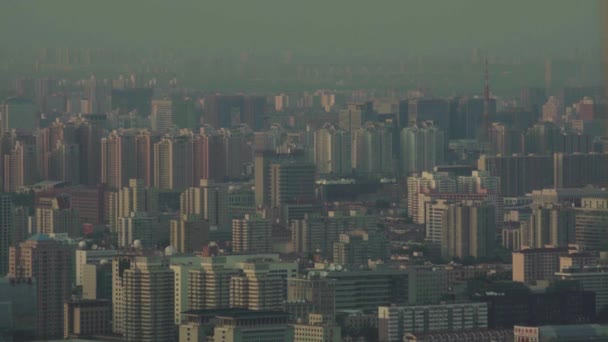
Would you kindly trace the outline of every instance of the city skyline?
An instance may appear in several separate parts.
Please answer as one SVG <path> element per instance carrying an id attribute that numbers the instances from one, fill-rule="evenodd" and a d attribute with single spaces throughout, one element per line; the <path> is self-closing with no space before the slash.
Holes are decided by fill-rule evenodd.
<path id="1" fill-rule="evenodd" d="M 241 342 L 499 342 L 608 340 L 608 100 L 605 47 L 608 1 L 389 1 L 385 2 L 353 1 L 150 1 L 5 0 L 0 15 L 0 237 L 0 341 Z"/>

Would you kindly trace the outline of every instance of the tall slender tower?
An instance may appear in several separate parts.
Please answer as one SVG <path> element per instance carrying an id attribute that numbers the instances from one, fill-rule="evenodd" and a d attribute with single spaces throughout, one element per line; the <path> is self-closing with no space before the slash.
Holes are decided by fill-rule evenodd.
<path id="1" fill-rule="evenodd" d="M 484 92 L 483 94 L 484 98 L 483 118 L 482 128 L 480 134 L 480 142 L 488 142 L 488 133 L 490 126 L 490 120 L 489 116 L 490 108 L 490 90 L 489 79 L 488 64 L 488 60 L 487 55 L 485 60 L 484 75 Z"/>

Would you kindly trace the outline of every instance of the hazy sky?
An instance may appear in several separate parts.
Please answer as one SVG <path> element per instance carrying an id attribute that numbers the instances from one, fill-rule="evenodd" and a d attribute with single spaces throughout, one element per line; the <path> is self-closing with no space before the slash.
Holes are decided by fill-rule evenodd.
<path id="1" fill-rule="evenodd" d="M 182 47 L 243 50 L 284 50 L 288 49 L 325 52 L 339 50 L 407 50 L 416 53 L 450 54 L 467 53 L 474 47 L 504 53 L 534 52 L 565 53 L 572 49 L 596 49 L 599 41 L 599 19 L 597 1 L 592 0 L 359 0 L 89 0 L 1 0 L 0 15 L 0 39 L 4 46 L 87 46 Z"/>

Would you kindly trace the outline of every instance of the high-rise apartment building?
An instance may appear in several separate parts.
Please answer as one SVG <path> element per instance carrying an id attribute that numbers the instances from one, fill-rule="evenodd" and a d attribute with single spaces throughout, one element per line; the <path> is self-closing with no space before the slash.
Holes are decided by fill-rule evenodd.
<path id="1" fill-rule="evenodd" d="M 4 190 L 8 192 L 16 192 L 22 187 L 32 185 L 38 180 L 37 155 L 36 145 L 27 141 L 17 141 L 4 156 L 4 181 Z"/>
<path id="2" fill-rule="evenodd" d="M 449 122 L 450 126 L 450 139 L 475 139 L 480 136 L 479 132 L 484 113 L 487 110 L 490 120 L 496 115 L 496 99 L 490 98 L 488 102 L 482 97 L 464 97 L 450 102 L 450 118 Z"/>
<path id="3" fill-rule="evenodd" d="M 146 187 L 152 187 L 154 183 L 154 145 L 160 138 L 159 136 L 151 133 L 146 130 L 140 130 L 136 137 L 136 154 L 137 174 L 136 178 L 143 180 Z"/>
<path id="4" fill-rule="evenodd" d="M 242 218 L 233 218 L 232 223 L 232 248 L 234 253 L 247 253 L 251 254 L 258 253 L 267 253 L 271 251 L 272 247 L 272 243 L 271 239 L 272 229 L 271 222 L 267 219 L 259 215 L 251 215 L 247 214 Z"/>
<path id="5" fill-rule="evenodd" d="M 78 210 L 71 207 L 71 199 L 69 195 L 61 194 L 57 196 L 45 197 L 38 197 L 35 209 L 35 215 L 36 231 L 40 233 L 47 234 L 67 233 L 69 237 L 74 238 L 82 236 L 82 228 Z"/>
<path id="6" fill-rule="evenodd" d="M 604 198 L 583 198 L 581 201 L 581 207 L 575 209 L 575 239 L 577 244 L 584 250 L 591 250 L 600 251 L 605 250 L 608 243 L 608 199 Z"/>
<path id="7" fill-rule="evenodd" d="M 225 154 L 224 137 L 209 127 L 204 127 L 199 134 L 194 136 L 193 145 L 193 155 L 195 156 L 193 164 L 193 181 L 196 183 L 203 179 L 207 180 L 222 181 L 228 171 L 226 167 L 226 158 L 229 157 Z"/>
<path id="8" fill-rule="evenodd" d="M 225 176 L 231 179 L 239 179 L 248 173 L 245 167 L 253 162 L 253 146 L 251 142 L 253 136 L 253 132 L 247 125 L 242 125 L 237 128 L 229 129 L 220 129 L 219 132 L 222 136 L 223 140 L 223 145 L 225 160 Z"/>
<path id="9" fill-rule="evenodd" d="M 78 144 L 58 142 L 50 157 L 50 163 L 49 178 L 71 183 L 75 185 L 80 184 L 80 147 Z"/>
<path id="10" fill-rule="evenodd" d="M 489 129 L 488 135 L 491 154 L 510 155 L 516 153 L 522 153 L 525 151 L 524 146 L 524 137 L 522 133 L 501 123 L 492 123 L 492 125 Z"/>
<path id="11" fill-rule="evenodd" d="M 325 217 L 318 214 L 309 215 L 305 215 L 303 219 L 297 220 L 293 220 L 291 224 L 292 236 L 292 242 L 294 250 L 298 255 L 304 255 L 317 252 L 329 259 L 333 256 L 333 243 L 339 241 L 339 237 L 341 233 L 347 233 L 359 229 L 368 232 L 377 230 L 378 217 L 374 215 L 367 215 L 354 211 L 347 214 L 330 211 Z"/>
<path id="12" fill-rule="evenodd" d="M 604 171 L 608 169 L 608 153 L 599 154 L 599 153 L 574 154 L 556 153 L 553 158 L 554 187 L 559 188 L 567 188 L 584 187 L 588 185 L 593 185 L 599 187 L 603 187 L 608 186 L 608 173 Z"/>
<path id="13" fill-rule="evenodd" d="M 37 308 L 36 313 L 35 329 L 37 337 L 43 339 L 59 338 L 63 337 L 64 320 L 63 307 L 64 301 L 69 298 L 71 288 L 70 283 L 70 264 L 69 250 L 65 246 L 43 234 L 37 234 L 16 246 L 10 248 L 9 277 L 21 282 L 32 282 L 35 278 Z"/>
<path id="14" fill-rule="evenodd" d="M 101 162 L 102 166 L 101 173 L 101 179 L 104 184 L 113 189 L 118 189 L 128 185 L 129 179 L 136 178 L 137 174 L 136 141 L 136 131 L 113 131 L 108 136 L 101 139 Z"/>
<path id="15" fill-rule="evenodd" d="M 322 174 L 348 174 L 352 173 L 352 165 L 351 158 L 352 150 L 351 146 L 352 142 L 351 133 L 343 130 L 337 130 L 332 124 L 326 124 L 314 133 L 314 162 L 317 167 L 318 172 Z"/>
<path id="16" fill-rule="evenodd" d="M 471 176 L 460 176 L 456 177 L 447 172 L 422 172 L 422 175 L 415 174 L 407 178 L 408 213 L 415 223 L 425 224 L 425 207 L 429 201 L 444 199 L 453 201 L 474 200 L 483 200 L 492 203 L 496 208 L 496 218 L 502 220 L 501 211 L 501 200 L 498 194 L 500 187 L 500 179 L 485 172 L 481 171 L 473 171 Z"/>
<path id="17" fill-rule="evenodd" d="M 7 274 L 9 270 L 9 248 L 13 242 L 13 233 L 14 229 L 13 222 L 14 208 L 11 196 L 6 193 L 0 193 L 0 276 L 3 276 Z"/>
<path id="18" fill-rule="evenodd" d="M 204 102 L 203 123 L 211 126 L 217 129 L 224 127 L 228 127 L 242 123 L 246 124 L 251 128 L 255 130 L 263 128 L 266 103 L 265 97 L 255 96 L 229 95 L 210 95 L 205 97 Z"/>
<path id="19" fill-rule="evenodd" d="M 137 256 L 131 259 L 131 267 L 123 271 L 124 313 L 124 336 L 127 341 L 171 341 L 174 337 L 174 294 L 174 273 L 169 267 L 169 262 L 167 258 L 151 256 Z"/>
<path id="20" fill-rule="evenodd" d="M 237 255 L 210 257 L 203 258 L 199 269 L 193 269 L 189 271 L 188 300 L 188 307 L 193 310 L 235 307 L 254 309 L 258 310 L 279 308 L 287 297 L 286 286 L 287 279 L 297 276 L 297 264 L 292 262 L 283 262 L 279 260 L 278 255 L 270 254 L 242 254 Z"/>
<path id="21" fill-rule="evenodd" d="M 140 240 L 143 246 L 153 246 L 155 242 L 154 238 L 157 227 L 157 222 L 156 218 L 149 216 L 144 212 L 132 212 L 129 217 L 122 217 L 118 219 L 118 246 L 122 248 L 131 246 L 135 240 Z"/>
<path id="22" fill-rule="evenodd" d="M 161 189 L 181 190 L 194 185 L 193 178 L 193 165 L 194 161 L 193 154 L 193 136 L 191 132 L 182 130 L 178 135 L 172 136 L 165 136 L 159 142 L 154 145 L 154 174 L 155 178 L 154 187 Z"/>
<path id="23" fill-rule="evenodd" d="M 83 275 L 84 271 L 83 269 L 84 265 L 91 264 L 99 264 L 103 260 L 107 261 L 111 261 L 114 256 L 118 254 L 118 251 L 113 249 L 87 249 L 86 248 L 75 250 L 75 269 L 76 279 L 75 284 L 79 286 L 83 285 Z"/>
<path id="24" fill-rule="evenodd" d="M 449 209 L 449 202 L 441 199 L 425 203 L 425 241 L 439 250 L 442 242 L 444 219 L 447 217 L 443 214 Z"/>
<path id="25" fill-rule="evenodd" d="M 439 129 L 436 125 L 430 122 L 422 122 L 420 124 L 404 128 L 401 132 L 401 137 L 400 141 L 401 147 L 401 161 L 402 165 L 401 170 L 406 174 L 408 174 L 425 171 L 432 171 L 435 166 L 441 164 L 444 160 L 445 139 L 443 131 Z"/>
<path id="26" fill-rule="evenodd" d="M 421 224 L 425 222 L 424 211 L 424 202 L 419 202 L 420 194 L 439 193 L 454 193 L 457 189 L 457 181 L 446 172 L 423 172 L 420 174 L 415 174 L 407 178 L 407 194 L 408 198 L 407 202 L 408 208 L 408 215 L 417 223 Z"/>
<path id="27" fill-rule="evenodd" d="M 495 208 L 489 204 L 481 202 L 464 202 L 457 204 L 451 204 L 445 211 L 443 215 L 441 246 L 441 252 L 442 256 L 447 258 L 458 257 L 458 258 L 473 257 L 477 258 L 490 256 L 496 246 L 496 241 Z"/>
<path id="28" fill-rule="evenodd" d="M 533 190 L 542 189 L 548 187 L 553 186 L 553 157 L 546 155 L 522 155 L 500 156 L 493 156 L 481 155 L 478 161 L 478 168 L 482 171 L 488 171 L 490 175 L 500 177 L 500 195 L 508 197 L 520 196 Z"/>
<path id="29" fill-rule="evenodd" d="M 287 95 L 282 93 L 282 94 L 275 95 L 274 103 L 275 109 L 275 111 L 280 112 L 284 111 L 290 107 L 290 97 Z"/>
<path id="30" fill-rule="evenodd" d="M 172 100 L 153 100 L 151 104 L 151 110 L 150 118 L 152 131 L 161 132 L 165 132 L 170 129 L 173 125 L 172 112 Z"/>
<path id="31" fill-rule="evenodd" d="M 521 231 L 521 247 L 526 246 L 530 248 L 542 248 L 547 245 L 551 245 L 557 247 L 566 247 L 570 244 L 575 243 L 575 211 L 571 208 L 550 204 L 539 206 L 533 206 L 531 216 L 526 222 L 522 222 Z"/>
<path id="32" fill-rule="evenodd" d="M 352 133 L 360 128 L 367 122 L 373 120 L 373 104 L 370 100 L 370 102 L 348 104 L 346 108 L 340 111 L 339 116 L 339 128 Z"/>
<path id="33" fill-rule="evenodd" d="M 392 147 L 393 145 L 393 128 L 386 124 L 371 122 L 367 122 L 360 128 L 351 132 L 352 138 L 352 144 L 351 148 L 352 152 L 351 162 L 353 168 L 357 174 L 373 177 L 390 177 L 394 176 L 394 167 Z"/>
<path id="34" fill-rule="evenodd" d="M 0 112 L 3 114 L 0 121 L 1 125 L 0 133 L 8 132 L 14 129 L 18 131 L 27 132 L 32 132 L 36 129 L 38 118 L 38 110 L 35 104 L 30 100 L 23 98 L 16 97 L 5 100 L 0 107 Z"/>
<path id="35" fill-rule="evenodd" d="M 127 186 L 121 188 L 118 192 L 118 217 L 129 217 L 132 212 L 144 212 L 153 215 L 158 212 L 158 191 L 153 188 L 146 188 L 142 179 L 130 179 Z"/>
<path id="36" fill-rule="evenodd" d="M 263 128 L 265 124 L 265 120 L 266 98 L 262 96 L 256 96 L 250 95 L 243 98 L 240 116 L 240 123 L 248 125 L 251 129 L 255 130 L 259 130 Z"/>
<path id="37" fill-rule="evenodd" d="M 269 205 L 273 208 L 280 208 L 282 204 L 292 201 L 307 201 L 314 198 L 314 193 L 315 175 L 316 169 L 314 164 L 298 160 L 288 159 L 270 163 L 268 171 L 269 173 L 269 188 L 270 192 L 269 199 Z"/>
<path id="38" fill-rule="evenodd" d="M 191 187 L 184 190 L 180 196 L 180 213 L 183 215 L 197 215 L 207 222 L 210 227 L 217 227 L 218 230 L 227 231 L 231 229 L 232 224 L 229 213 L 228 190 L 225 184 L 217 184 L 202 179 L 199 187 Z"/>
<path id="39" fill-rule="evenodd" d="M 173 143 L 171 139 L 167 137 L 163 137 L 160 141 L 154 144 L 154 172 L 153 170 L 154 178 L 154 187 L 162 190 L 167 189 L 173 189 Z"/>
<path id="40" fill-rule="evenodd" d="M 201 250 L 204 244 L 208 243 L 209 237 L 209 224 L 201 219 L 199 216 L 188 215 L 184 215 L 178 220 L 171 220 L 170 225 L 170 245 L 174 247 L 178 253 L 192 253 Z"/>
<path id="41" fill-rule="evenodd" d="M 278 277 L 271 273 L 270 264 L 261 262 L 259 263 L 252 261 L 243 264 L 242 271 L 240 274 L 232 276 L 230 280 L 230 307 L 237 308 L 247 308 L 253 310 L 278 310 L 282 309 L 285 298 L 286 280 L 282 277 Z"/>
<path id="42" fill-rule="evenodd" d="M 75 133 L 80 147 L 80 175 L 82 183 L 91 186 L 97 186 L 101 181 L 102 162 L 101 153 L 101 142 L 103 130 L 103 124 L 106 119 L 105 115 L 87 115 L 85 119 L 75 123 L 77 126 Z"/>
<path id="43" fill-rule="evenodd" d="M 408 106 L 408 114 L 412 121 L 420 122 L 427 121 L 431 121 L 440 129 L 445 132 L 450 128 L 450 110 L 449 101 L 442 99 L 414 99 L 409 101 Z"/>

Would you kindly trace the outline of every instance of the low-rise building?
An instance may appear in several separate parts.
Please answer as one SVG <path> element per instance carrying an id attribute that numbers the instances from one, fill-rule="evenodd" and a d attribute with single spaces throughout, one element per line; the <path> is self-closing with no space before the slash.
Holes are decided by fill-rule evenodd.
<path id="1" fill-rule="evenodd" d="M 111 319 L 111 304 L 110 300 L 101 299 L 97 300 L 77 300 L 64 303 L 64 338 L 84 336 L 103 335 L 111 333 L 110 323 Z"/>
<path id="2" fill-rule="evenodd" d="M 392 342 L 403 341 L 405 333 L 421 333 L 447 331 L 457 331 L 469 329 L 484 329 L 488 327 L 488 307 L 486 303 L 449 303 L 451 304 L 429 305 L 399 306 L 382 306 L 378 308 L 378 324 L 379 340 L 385 342 Z"/>
<path id="3" fill-rule="evenodd" d="M 517 325 L 513 327 L 514 337 L 514 341 L 561 342 L 584 341 L 604 341 L 608 340 L 608 326 L 595 324 L 580 324 L 576 325 L 559 325 L 537 326 L 521 326 Z"/>
<path id="4" fill-rule="evenodd" d="M 596 312 L 600 312 L 603 309 L 608 308 L 608 266 L 589 266 L 585 267 L 574 267 L 564 268 L 559 272 L 556 273 L 557 279 L 564 280 L 571 280 L 578 281 L 583 290 L 595 292 Z"/>

